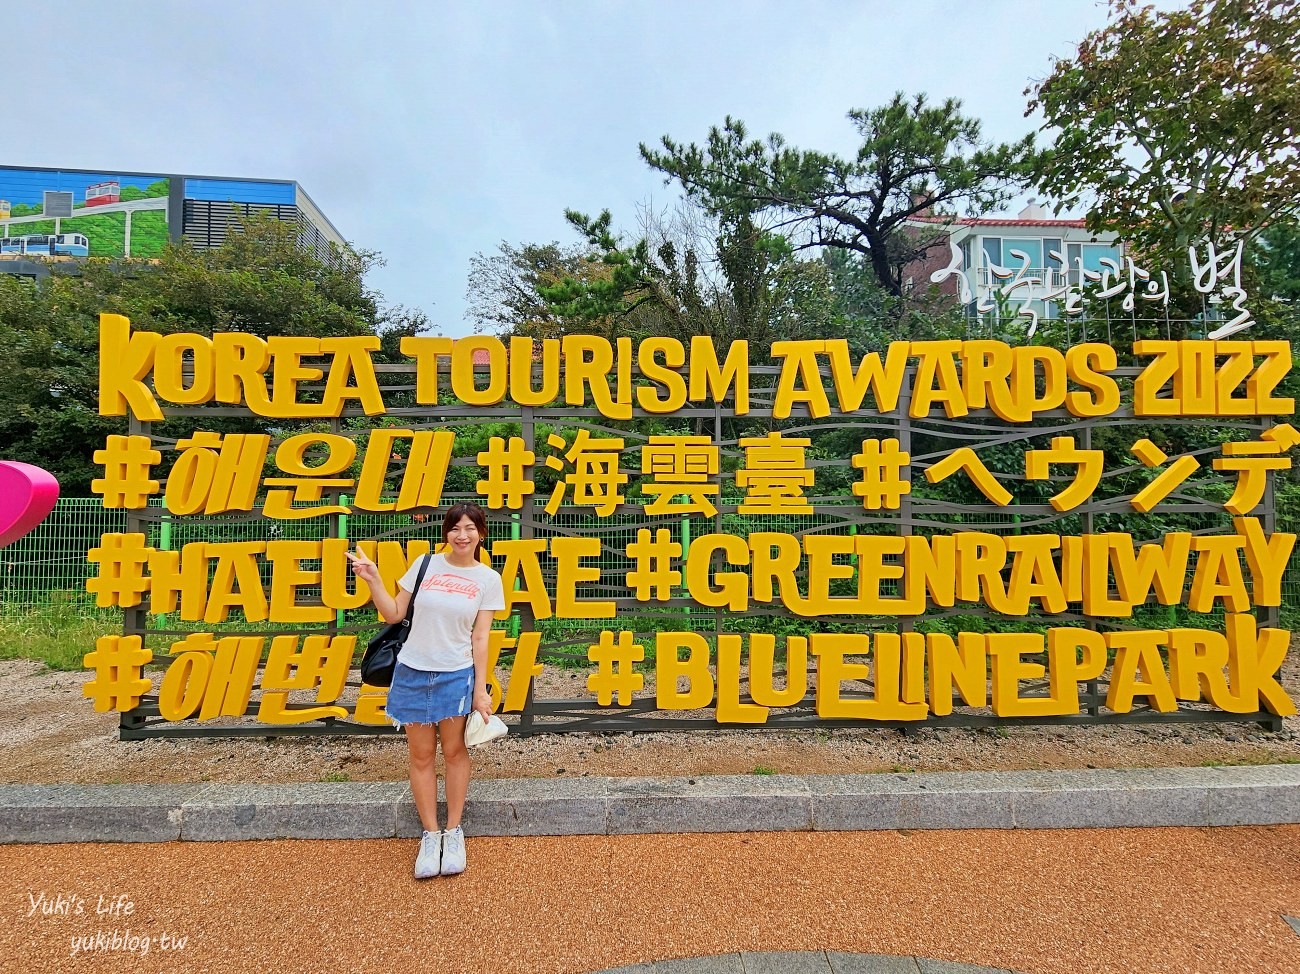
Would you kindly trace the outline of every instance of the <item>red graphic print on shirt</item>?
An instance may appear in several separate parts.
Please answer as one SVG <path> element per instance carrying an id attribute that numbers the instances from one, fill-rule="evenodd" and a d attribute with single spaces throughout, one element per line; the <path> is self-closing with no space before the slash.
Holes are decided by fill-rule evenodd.
<path id="1" fill-rule="evenodd" d="M 421 587 L 422 591 L 437 591 L 462 595 L 471 600 L 479 599 L 481 588 L 472 581 L 455 574 L 435 574 L 424 581 Z"/>

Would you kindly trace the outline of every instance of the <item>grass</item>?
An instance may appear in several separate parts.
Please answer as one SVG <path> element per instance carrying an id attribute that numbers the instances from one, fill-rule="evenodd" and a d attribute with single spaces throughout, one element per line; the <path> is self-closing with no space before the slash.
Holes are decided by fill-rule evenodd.
<path id="1" fill-rule="evenodd" d="M 0 660 L 32 659 L 42 661 L 52 670 L 73 671 L 82 669 L 84 656 L 95 648 L 95 640 L 101 636 L 121 632 L 122 618 L 120 610 L 103 611 L 81 601 L 57 600 L 47 606 L 18 613 L 0 613 Z"/>
<path id="2" fill-rule="evenodd" d="M 755 766 L 752 772 L 753 775 L 767 776 L 774 775 L 778 773 L 776 769 L 769 766 L 759 764 Z"/>
<path id="3" fill-rule="evenodd" d="M 1300 764 L 1300 758 L 1269 753 L 1244 756 L 1239 758 L 1215 759 L 1207 759 L 1200 762 L 1200 766 L 1210 768 L 1244 766 L 1253 766 L 1279 764 Z"/>
<path id="4" fill-rule="evenodd" d="M 331 771 L 321 775 L 320 782 L 340 783 L 351 782 L 350 774 L 340 771 Z"/>

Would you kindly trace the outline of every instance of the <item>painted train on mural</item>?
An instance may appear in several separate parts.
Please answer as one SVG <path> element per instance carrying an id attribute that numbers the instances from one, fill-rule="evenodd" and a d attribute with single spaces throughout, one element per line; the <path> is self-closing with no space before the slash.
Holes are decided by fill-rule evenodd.
<path id="1" fill-rule="evenodd" d="M 0 239 L 0 255 L 54 256 L 89 257 L 89 240 L 85 235 L 78 233 L 65 233 L 61 234 L 33 234 Z"/>

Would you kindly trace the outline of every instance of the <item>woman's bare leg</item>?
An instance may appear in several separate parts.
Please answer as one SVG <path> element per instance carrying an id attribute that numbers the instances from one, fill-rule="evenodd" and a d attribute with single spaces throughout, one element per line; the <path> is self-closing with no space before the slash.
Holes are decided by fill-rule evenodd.
<path id="1" fill-rule="evenodd" d="M 460 825 L 467 793 L 472 763 L 464 741 L 465 716 L 444 719 L 438 725 L 438 735 L 442 745 L 446 791 L 447 819 L 447 829 L 451 830 Z"/>
<path id="2" fill-rule="evenodd" d="M 409 758 L 409 776 L 412 794 L 424 829 L 431 832 L 438 832 L 437 793 L 435 764 L 437 741 L 437 734 L 434 724 L 406 724 Z"/>

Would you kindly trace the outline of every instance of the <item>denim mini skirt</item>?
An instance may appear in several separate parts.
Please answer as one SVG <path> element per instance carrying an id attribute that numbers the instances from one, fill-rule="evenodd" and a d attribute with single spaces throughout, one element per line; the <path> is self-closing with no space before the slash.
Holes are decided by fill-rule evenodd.
<path id="1" fill-rule="evenodd" d="M 444 719 L 466 715 L 472 710 L 474 671 L 473 665 L 457 671 L 426 671 L 414 669 L 398 661 L 387 697 L 386 714 L 400 729 L 403 724 L 435 724 Z"/>

